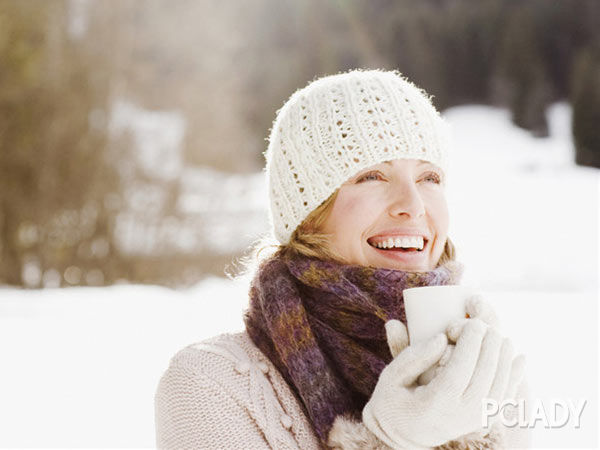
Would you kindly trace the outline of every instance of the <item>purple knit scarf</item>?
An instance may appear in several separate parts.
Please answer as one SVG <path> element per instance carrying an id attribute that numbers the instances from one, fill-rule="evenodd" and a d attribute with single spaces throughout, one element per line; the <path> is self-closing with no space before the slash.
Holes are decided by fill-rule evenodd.
<path id="1" fill-rule="evenodd" d="M 262 264 L 251 284 L 249 306 L 243 315 L 247 331 L 254 343 L 275 365 L 303 404 L 321 442 L 326 444 L 328 433 L 337 415 L 347 413 L 358 419 L 375 386 L 381 371 L 392 359 L 387 343 L 384 325 L 389 319 L 398 319 L 406 323 L 402 293 L 404 289 L 421 286 L 458 284 L 463 270 L 463 265 L 453 260 L 428 272 L 414 272 L 343 264 L 301 256 L 289 256 L 275 255 Z"/>

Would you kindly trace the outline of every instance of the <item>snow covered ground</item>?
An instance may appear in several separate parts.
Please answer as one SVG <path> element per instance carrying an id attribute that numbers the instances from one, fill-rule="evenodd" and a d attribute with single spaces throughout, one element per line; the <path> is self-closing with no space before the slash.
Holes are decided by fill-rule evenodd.
<path id="1" fill-rule="evenodd" d="M 598 382 L 599 198 L 599 170 L 575 167 L 569 131 L 569 108 L 559 103 L 549 110 L 552 137 L 538 140 L 511 126 L 506 111 L 482 106 L 453 107 L 444 114 L 455 129 L 457 146 L 456 157 L 448 194 L 451 216 L 450 234 L 467 269 L 464 282 L 478 286 L 496 308 L 506 334 L 511 337 L 517 349 L 526 354 L 531 397 L 549 408 L 553 399 L 576 402 L 587 400 L 579 428 L 574 428 L 574 417 L 561 428 L 546 428 L 539 420 L 533 430 L 535 447 L 598 447 Z M 181 347 L 220 332 L 242 330 L 241 311 L 246 302 L 246 286 L 223 278 L 210 278 L 188 290 L 176 291 L 158 287 L 122 285 L 105 288 L 76 288 L 29 291 L 0 288 L 0 447 L 154 447 L 153 401 L 154 389 L 171 356 Z"/>

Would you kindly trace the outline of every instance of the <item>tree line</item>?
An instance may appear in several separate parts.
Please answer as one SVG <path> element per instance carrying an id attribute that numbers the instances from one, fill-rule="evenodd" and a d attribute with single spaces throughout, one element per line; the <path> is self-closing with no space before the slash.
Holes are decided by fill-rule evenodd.
<path id="1" fill-rule="evenodd" d="M 164 190 L 168 201 L 160 214 L 178 218 L 173 206 L 179 191 L 178 183 L 155 180 L 128 168 L 133 164 L 134 139 L 110 136 L 111 106 L 123 99 L 147 110 L 180 110 L 187 124 L 181 150 L 186 166 L 207 165 L 223 171 L 254 173 L 262 168 L 265 139 L 276 112 L 291 93 L 315 77 L 359 67 L 397 69 L 430 93 L 439 109 L 472 102 L 508 107 L 514 123 L 540 137 L 548 134 L 545 110 L 554 101 L 569 101 L 573 109 L 573 130 L 577 164 L 600 168 L 600 4 L 597 0 L 256 0 L 252 2 L 223 2 L 216 0 L 122 0 L 118 2 L 67 0 L 0 0 L 0 284 L 27 286 L 106 285 L 122 279 L 137 282 L 182 283 L 182 274 L 222 273 L 224 263 L 234 255 L 157 251 L 152 256 L 131 254 L 118 245 L 115 223 L 126 202 L 124 190 L 136 179 Z"/>

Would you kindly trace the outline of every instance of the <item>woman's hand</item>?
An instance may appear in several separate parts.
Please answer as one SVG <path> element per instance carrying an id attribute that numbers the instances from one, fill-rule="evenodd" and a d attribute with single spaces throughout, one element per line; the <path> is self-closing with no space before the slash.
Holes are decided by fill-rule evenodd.
<path id="1" fill-rule="evenodd" d="M 465 307 L 468 318 L 458 319 L 452 322 L 446 329 L 446 334 L 448 338 L 449 344 L 445 352 L 440 359 L 439 363 L 435 365 L 421 375 L 417 382 L 421 386 L 429 383 L 439 371 L 449 360 L 453 351 L 457 340 L 461 333 L 464 326 L 470 318 L 478 318 L 490 326 L 497 328 L 499 327 L 499 321 L 493 309 L 489 303 L 485 301 L 481 294 L 475 294 L 467 299 Z"/>
<path id="2" fill-rule="evenodd" d="M 482 429 L 482 399 L 491 398 L 501 401 L 514 393 L 523 375 L 522 359 L 515 358 L 511 343 L 481 319 L 473 318 L 464 323 L 454 349 L 447 362 L 427 385 L 417 386 L 416 381 L 421 374 L 438 362 L 448 347 L 447 335 L 441 334 L 427 341 L 406 347 L 397 354 L 394 359 L 382 372 L 371 398 L 363 410 L 363 423 L 383 441 L 394 448 L 430 448 Z M 397 320 L 386 326 L 388 343 L 392 352 L 405 345 L 405 330 Z"/>
<path id="3" fill-rule="evenodd" d="M 458 319 L 452 322 L 447 328 L 446 333 L 450 342 L 455 344 L 460 335 L 463 327 L 470 318 L 478 318 L 490 326 L 495 328 L 499 328 L 500 324 L 496 314 L 490 304 L 485 300 L 481 294 L 475 294 L 466 300 L 465 308 L 468 318 Z"/>
<path id="4" fill-rule="evenodd" d="M 369 401 L 362 410 L 362 417 L 364 425 L 382 441 L 393 448 L 421 448 L 410 431 L 411 424 L 419 419 L 420 409 L 415 409 L 413 397 L 417 378 L 425 371 L 437 363 L 447 347 L 448 343 L 446 335 L 441 333 L 428 341 L 424 341 L 407 347 L 408 341 L 407 331 L 404 324 L 397 320 L 390 320 L 385 324 L 388 343 L 391 353 L 394 358 L 391 363 L 387 365 L 381 373 L 377 384 Z"/>

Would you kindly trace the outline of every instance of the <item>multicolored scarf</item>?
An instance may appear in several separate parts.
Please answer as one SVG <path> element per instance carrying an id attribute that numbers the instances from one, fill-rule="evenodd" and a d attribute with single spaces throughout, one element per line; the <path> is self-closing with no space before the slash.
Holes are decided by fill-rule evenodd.
<path id="1" fill-rule="evenodd" d="M 384 324 L 391 319 L 398 319 L 406 323 L 402 290 L 412 287 L 457 284 L 463 272 L 463 265 L 453 260 L 428 272 L 413 272 L 344 264 L 296 255 L 292 256 L 275 255 L 262 264 L 251 284 L 249 306 L 244 315 L 244 320 L 248 334 L 257 346 L 275 365 L 303 404 L 319 438 L 326 444 L 328 433 L 337 415 L 346 413 L 358 419 L 376 384 L 381 371 L 392 359 L 387 343 Z"/>

